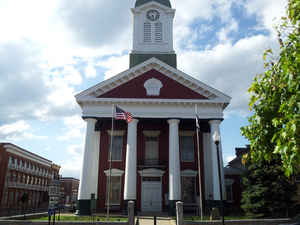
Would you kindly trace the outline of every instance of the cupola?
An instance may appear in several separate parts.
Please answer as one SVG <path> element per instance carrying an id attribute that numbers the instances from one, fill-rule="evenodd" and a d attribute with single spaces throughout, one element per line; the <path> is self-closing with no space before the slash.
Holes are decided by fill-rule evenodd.
<path id="1" fill-rule="evenodd" d="M 130 55 L 130 67 L 137 65 L 153 57 L 154 57 L 176 68 L 177 64 L 176 59 L 176 55 L 174 51 L 173 44 L 173 22 L 175 14 L 175 9 L 171 9 L 171 4 L 169 0 L 136 0 L 135 8 L 131 9 L 133 16 L 134 23 L 133 32 L 133 46 L 132 51 Z"/>

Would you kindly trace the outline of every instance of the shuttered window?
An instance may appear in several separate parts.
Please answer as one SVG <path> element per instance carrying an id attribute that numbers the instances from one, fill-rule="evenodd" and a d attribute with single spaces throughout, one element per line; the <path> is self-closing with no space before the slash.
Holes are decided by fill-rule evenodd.
<path id="1" fill-rule="evenodd" d="M 162 31 L 162 24 L 161 22 L 157 22 L 156 24 L 155 22 L 155 42 L 162 42 L 163 38 Z"/>
<path id="2" fill-rule="evenodd" d="M 144 42 L 150 42 L 152 41 L 151 34 L 151 23 L 149 22 L 145 22 L 144 25 Z"/>

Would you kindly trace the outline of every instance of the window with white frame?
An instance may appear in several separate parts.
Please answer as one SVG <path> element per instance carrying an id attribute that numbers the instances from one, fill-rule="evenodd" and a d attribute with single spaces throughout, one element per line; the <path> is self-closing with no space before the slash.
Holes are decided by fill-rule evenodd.
<path id="1" fill-rule="evenodd" d="M 110 194 L 110 204 L 113 205 L 120 205 L 121 195 L 121 176 L 113 176 L 111 177 Z M 109 186 L 109 179 L 107 179 L 107 186 L 106 190 L 107 190 L 106 196 L 108 196 Z"/>
<path id="2" fill-rule="evenodd" d="M 106 194 L 105 198 L 106 200 L 106 204 L 108 204 L 108 199 L 107 197 L 109 192 L 110 205 L 120 205 L 121 199 L 121 186 L 122 176 L 124 173 L 124 171 L 117 169 L 112 169 L 111 171 L 109 170 L 104 171 L 106 175 Z M 109 183 L 109 176 L 111 179 L 111 183 Z M 111 173 L 111 177 L 110 175 Z"/>
<path id="3" fill-rule="evenodd" d="M 112 153 L 111 151 L 111 157 L 112 161 L 122 161 L 122 157 L 123 141 L 123 136 L 113 136 L 112 141 L 112 149 L 109 145 L 109 152 L 111 149 Z M 110 154 L 108 154 L 109 159 L 110 161 Z"/>
<path id="4" fill-rule="evenodd" d="M 194 138 L 192 134 L 190 133 L 185 133 L 183 132 L 180 136 L 180 147 L 181 157 L 181 161 L 186 162 L 194 162 Z"/>
<path id="5" fill-rule="evenodd" d="M 181 176 L 181 180 L 182 200 L 185 204 L 195 204 L 196 202 L 196 176 Z"/>

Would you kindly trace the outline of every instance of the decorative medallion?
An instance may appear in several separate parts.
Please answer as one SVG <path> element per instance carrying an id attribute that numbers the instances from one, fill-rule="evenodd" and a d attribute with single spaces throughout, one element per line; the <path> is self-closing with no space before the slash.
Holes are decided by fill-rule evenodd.
<path id="1" fill-rule="evenodd" d="M 146 15 L 148 20 L 149 19 L 151 21 L 155 21 L 159 19 L 160 15 L 159 11 L 153 9 L 146 12 L 148 13 Z"/>
<path id="2" fill-rule="evenodd" d="M 145 90 L 146 88 L 147 96 L 158 96 L 160 95 L 160 91 L 163 86 L 162 82 L 160 80 L 153 78 L 152 78 L 148 80 L 144 83 Z"/>

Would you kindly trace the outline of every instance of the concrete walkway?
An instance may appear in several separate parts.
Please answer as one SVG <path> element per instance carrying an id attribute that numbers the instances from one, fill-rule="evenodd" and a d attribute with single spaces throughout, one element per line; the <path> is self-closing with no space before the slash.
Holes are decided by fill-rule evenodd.
<path id="1" fill-rule="evenodd" d="M 156 224 L 157 225 L 176 225 L 176 224 L 175 220 L 170 219 L 172 218 L 164 217 L 157 217 Z M 139 225 L 154 225 L 154 217 L 143 217 L 143 216 L 138 218 L 139 222 Z"/>

